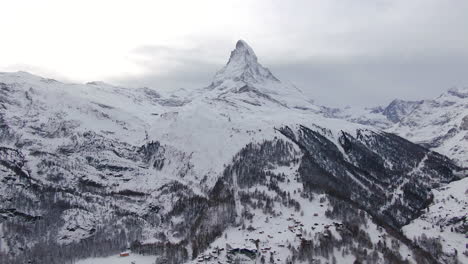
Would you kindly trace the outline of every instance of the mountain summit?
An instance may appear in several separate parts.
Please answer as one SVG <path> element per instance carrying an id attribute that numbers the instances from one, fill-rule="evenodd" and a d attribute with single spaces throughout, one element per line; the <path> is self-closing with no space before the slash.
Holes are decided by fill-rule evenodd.
<path id="1" fill-rule="evenodd" d="M 317 108 L 311 102 L 304 97 L 301 90 L 290 83 L 281 81 L 272 74 L 269 69 L 260 64 L 256 55 L 252 48 L 243 40 L 237 41 L 235 49 L 231 51 L 229 59 L 226 65 L 216 73 L 212 82 L 204 91 L 208 90 L 211 95 L 207 97 L 215 98 L 218 101 L 228 102 L 232 105 L 236 105 L 241 104 L 248 107 L 264 106 L 268 104 L 274 106 L 308 109 Z"/>
<path id="2" fill-rule="evenodd" d="M 214 78 L 213 85 L 215 86 L 227 80 L 241 81 L 247 84 L 261 83 L 268 80 L 270 81 L 279 82 L 279 80 L 266 68 L 259 63 L 256 55 L 252 48 L 243 40 L 239 40 L 236 44 L 236 48 L 231 53 L 228 63 L 221 70 L 217 72 Z"/>

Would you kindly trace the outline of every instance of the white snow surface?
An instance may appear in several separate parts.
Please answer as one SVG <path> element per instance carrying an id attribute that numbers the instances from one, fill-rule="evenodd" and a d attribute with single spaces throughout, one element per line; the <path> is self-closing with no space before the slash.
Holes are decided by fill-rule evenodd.
<path id="1" fill-rule="evenodd" d="M 136 264 L 152 264 L 156 263 L 155 260 L 155 256 L 147 256 L 136 254 L 130 252 L 130 255 L 125 257 L 120 257 L 120 255 L 118 254 L 108 257 L 90 258 L 77 261 L 76 264 L 132 264 L 133 261 Z"/>
<path id="2" fill-rule="evenodd" d="M 428 237 L 438 238 L 443 246 L 443 251 L 453 256 L 455 248 L 458 252 L 457 256 L 462 263 L 468 263 L 468 256 L 462 253 L 467 251 L 466 246 L 467 242 L 466 235 L 458 232 L 454 232 L 451 228 L 455 228 L 461 223 L 454 224 L 450 224 L 450 220 L 454 218 L 460 218 L 467 217 L 468 199 L 468 177 L 457 181 L 455 181 L 441 188 L 433 190 L 434 197 L 434 201 L 429 207 L 427 211 L 420 217 L 414 220 L 409 224 L 403 227 L 403 232 L 410 238 L 420 237 L 423 233 Z"/>

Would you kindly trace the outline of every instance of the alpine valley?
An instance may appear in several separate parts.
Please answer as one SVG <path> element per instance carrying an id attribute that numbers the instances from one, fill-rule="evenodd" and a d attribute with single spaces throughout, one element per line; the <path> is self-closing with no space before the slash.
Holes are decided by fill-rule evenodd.
<path id="1" fill-rule="evenodd" d="M 446 263 L 468 263 L 466 210 L 468 202 L 468 89 L 452 89 L 432 100 L 411 101 L 395 100 L 387 106 L 368 109 L 335 109 L 315 104 L 295 86 L 281 81 L 260 64 L 252 48 L 240 39 L 227 62 L 207 87 L 191 90 L 160 91 L 149 88 L 123 88 L 100 82 L 68 84 L 22 72 L 0 74 L 0 263 L 121 263 L 113 260 L 122 250 L 140 258 L 135 263 Z"/>

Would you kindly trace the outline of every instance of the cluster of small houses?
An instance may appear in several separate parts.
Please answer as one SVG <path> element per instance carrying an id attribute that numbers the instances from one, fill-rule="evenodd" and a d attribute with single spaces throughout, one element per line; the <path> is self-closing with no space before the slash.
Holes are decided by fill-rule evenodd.
<path id="1" fill-rule="evenodd" d="M 228 244 L 226 244 L 227 258 L 227 263 L 232 263 L 234 255 L 240 254 L 245 256 L 251 259 L 255 259 L 258 252 L 265 254 L 269 253 L 274 254 L 278 253 L 275 251 L 271 251 L 271 247 L 267 247 L 259 248 L 260 239 L 246 239 L 256 245 L 258 250 L 254 249 L 244 248 L 233 248 Z M 303 242 L 309 243 L 311 241 L 303 238 L 304 224 L 300 221 L 295 219 L 292 213 L 291 216 L 285 220 L 290 221 L 294 224 L 288 226 L 288 230 L 293 233 L 298 238 Z M 215 247 L 211 252 L 199 255 L 197 259 L 197 263 L 204 263 L 210 261 L 217 261 L 218 264 L 222 264 L 222 262 L 217 260 L 221 252 L 225 251 L 225 248 Z M 330 225 L 326 225 L 322 224 L 325 230 L 329 230 L 333 225 L 337 231 L 344 229 L 343 228 L 343 223 L 334 222 Z M 127 257 L 130 253 L 127 251 L 120 253 L 120 257 Z M 310 229 L 315 230 L 319 224 L 315 222 Z M 330 235 L 326 232 L 324 232 L 322 237 L 327 237 Z M 254 231 L 257 229 L 250 227 L 247 229 L 250 231 Z M 266 236 L 270 239 L 275 238 L 269 234 Z M 278 246 L 283 248 L 286 246 L 283 244 L 278 244 Z M 259 231 L 258 234 L 264 234 L 264 231 Z M 317 217 L 319 213 L 314 213 L 314 216 Z M 468 251 L 465 251 L 464 254 L 468 256 Z M 281 234 L 282 230 L 277 232 Z M 466 248 L 468 249 L 468 244 L 466 244 Z M 424 231 L 427 228 L 423 227 Z"/>
<path id="2" fill-rule="evenodd" d="M 223 248 L 215 247 L 210 253 L 206 254 L 200 254 L 197 259 L 197 262 L 201 262 L 200 263 L 212 260 L 217 259 L 219 254 L 226 249 Z M 217 261 L 220 263 L 222 262 Z"/>
<path id="3" fill-rule="evenodd" d="M 246 241 L 250 241 L 256 245 L 257 249 L 241 248 L 233 248 L 228 244 L 226 244 L 227 259 L 227 263 L 232 263 L 235 255 L 241 254 L 251 259 L 255 259 L 258 252 L 265 254 L 270 253 L 274 255 L 278 252 L 272 251 L 272 247 L 266 247 L 260 248 L 259 245 L 260 239 L 250 239 L 246 239 Z M 304 225 L 301 221 L 295 219 L 293 214 L 290 215 L 292 216 L 286 219 L 292 222 L 292 225 L 288 225 L 287 230 L 295 234 L 296 237 L 307 243 L 311 242 L 303 237 Z M 216 261 L 220 253 L 226 249 L 224 248 L 215 247 L 211 252 L 199 255 L 197 259 L 197 263 L 202 263 L 210 261 Z M 325 230 L 329 230 L 333 225 L 336 230 L 343 230 L 343 223 L 334 222 L 329 225 L 322 224 Z M 315 222 L 310 229 L 315 230 L 319 224 Z M 248 230 L 252 232 L 256 230 L 255 228 L 249 226 Z M 325 231 L 322 235 L 326 238 L 330 235 Z M 274 239 L 273 235 L 267 234 L 268 239 Z M 287 247 L 283 244 L 278 244 L 277 246 L 282 248 Z M 258 234 L 265 234 L 265 231 L 259 231 Z M 315 212 L 314 216 L 316 217 L 319 215 Z M 282 231 L 278 231 L 279 234 L 283 233 Z M 219 260 L 218 263 L 222 263 Z"/>
<path id="4" fill-rule="evenodd" d="M 293 225 L 288 226 L 288 230 L 292 232 L 293 233 L 295 233 L 296 237 L 300 238 L 304 240 L 303 235 L 303 229 L 304 225 L 299 221 L 293 218 L 293 215 L 286 220 L 291 221 L 295 224 Z M 324 225 L 324 229 L 327 230 L 334 225 L 336 230 L 340 230 L 344 227 L 342 223 L 333 222 L 333 225 Z M 318 225 L 319 227 L 319 224 L 315 222 L 311 228 L 313 230 L 315 230 Z M 323 233 L 324 237 L 327 237 L 328 235 L 327 233 Z M 319 214 L 315 213 L 314 213 L 315 218 Z"/>

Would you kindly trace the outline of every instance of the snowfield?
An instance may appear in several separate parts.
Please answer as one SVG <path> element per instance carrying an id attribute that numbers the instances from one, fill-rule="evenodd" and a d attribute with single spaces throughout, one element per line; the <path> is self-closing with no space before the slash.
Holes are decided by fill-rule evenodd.
<path id="1" fill-rule="evenodd" d="M 126 257 L 120 257 L 119 255 L 108 257 L 96 258 L 92 258 L 81 260 L 76 262 L 76 264 L 155 264 L 155 256 L 146 256 L 135 254 L 131 252 L 130 251 L 130 255 Z"/>

